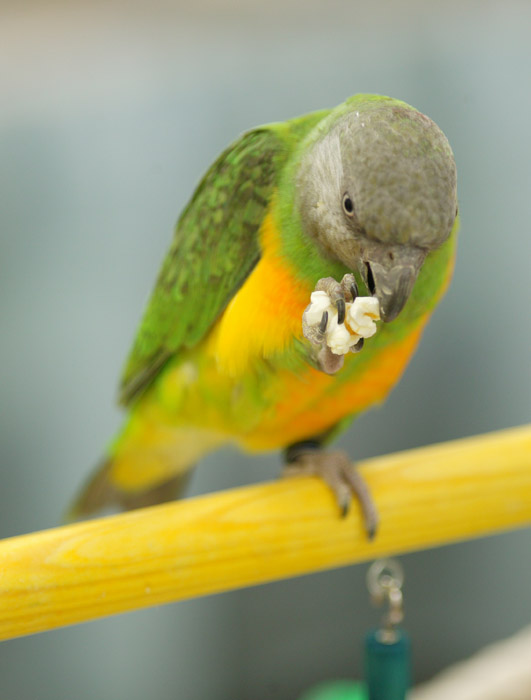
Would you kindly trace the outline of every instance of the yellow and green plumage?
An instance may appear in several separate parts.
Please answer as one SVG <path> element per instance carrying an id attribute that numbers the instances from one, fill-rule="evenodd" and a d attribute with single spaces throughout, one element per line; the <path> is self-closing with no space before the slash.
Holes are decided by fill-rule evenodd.
<path id="1" fill-rule="evenodd" d="M 456 235 L 455 174 L 451 152 L 443 135 L 431 121 L 402 102 L 378 96 L 358 95 L 339 107 L 249 131 L 226 150 L 208 170 L 182 215 L 124 370 L 119 398 L 130 414 L 104 462 L 74 506 L 75 515 L 84 515 L 114 499 L 129 507 L 172 497 L 180 479 L 204 454 L 229 441 L 248 451 L 275 450 L 309 439 L 324 440 L 348 420 L 384 398 L 401 375 L 418 342 L 422 330 L 451 277 Z M 322 370 L 313 346 L 303 335 L 302 316 L 318 280 L 328 277 L 338 279 L 354 271 L 362 294 L 372 291 L 363 267 L 368 261 L 377 271 L 380 254 L 390 258 L 410 249 L 421 253 L 423 264 L 400 317 L 382 325 L 360 353 L 346 355 L 344 366 L 332 375 Z M 347 186 L 359 211 L 346 220 L 339 208 Z"/>

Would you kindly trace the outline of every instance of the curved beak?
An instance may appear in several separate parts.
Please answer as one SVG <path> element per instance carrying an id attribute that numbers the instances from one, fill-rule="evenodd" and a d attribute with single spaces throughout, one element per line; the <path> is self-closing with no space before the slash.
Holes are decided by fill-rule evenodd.
<path id="1" fill-rule="evenodd" d="M 409 297 L 418 274 L 426 255 L 426 251 L 416 248 L 394 247 L 379 251 L 378 254 L 370 256 L 371 259 L 364 260 L 361 273 L 370 292 L 378 298 L 380 306 L 380 314 L 383 321 L 388 322 L 393 321 L 400 313 Z"/>

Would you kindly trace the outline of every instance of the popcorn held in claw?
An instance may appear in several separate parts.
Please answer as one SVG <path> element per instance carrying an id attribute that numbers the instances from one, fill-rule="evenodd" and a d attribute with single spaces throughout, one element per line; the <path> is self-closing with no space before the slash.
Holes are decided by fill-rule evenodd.
<path id="1" fill-rule="evenodd" d="M 380 319 L 379 302 L 377 297 L 357 297 L 352 304 L 346 304 L 347 309 L 346 314 L 346 324 L 351 328 L 352 332 L 360 337 L 368 338 L 373 336 L 377 330 L 375 321 Z"/>
<path id="2" fill-rule="evenodd" d="M 377 332 L 376 321 L 380 319 L 379 304 L 377 297 L 356 297 L 353 302 L 346 302 L 345 322 L 338 325 L 338 311 L 327 293 L 323 291 L 316 291 L 311 294 L 311 302 L 303 314 L 304 323 L 311 329 L 317 330 L 321 323 L 324 313 L 329 314 L 324 335 L 328 346 L 332 352 L 337 355 L 347 354 L 358 342 L 362 338 L 369 338 Z"/>
<path id="3" fill-rule="evenodd" d="M 329 318 L 331 312 L 335 311 L 331 303 L 329 295 L 323 291 L 314 291 L 311 295 L 311 303 L 305 310 L 304 314 L 307 324 L 311 326 L 318 326 L 325 311 L 329 311 Z"/>

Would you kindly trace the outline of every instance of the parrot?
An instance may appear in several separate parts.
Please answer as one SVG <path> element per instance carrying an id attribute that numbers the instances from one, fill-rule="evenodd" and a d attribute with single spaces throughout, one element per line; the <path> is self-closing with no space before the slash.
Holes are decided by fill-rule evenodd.
<path id="1" fill-rule="evenodd" d="M 447 137 L 431 119 L 403 101 L 381 95 L 357 94 L 338 106 L 249 130 L 228 147 L 207 170 L 178 219 L 173 237 L 123 369 L 118 401 L 127 412 L 124 424 L 71 508 L 70 519 L 84 518 L 107 506 L 129 509 L 153 505 L 180 497 L 193 467 L 207 454 L 229 443 L 248 453 L 282 450 L 285 476 L 319 476 L 331 488 L 341 514 L 346 515 L 357 497 L 367 534 L 374 536 L 379 518 L 369 491 L 349 455 L 330 446 L 334 438 L 365 410 L 383 401 L 400 378 L 419 341 L 423 329 L 450 281 L 454 264 L 458 223 L 456 165 Z M 337 324 L 345 322 L 345 306 L 361 294 L 378 299 L 381 319 L 374 337 L 359 340 L 346 354 L 335 355 L 324 341 L 329 316 L 324 312 L 317 329 L 305 327 L 303 317 L 313 291 L 326 291 L 337 312 Z"/>

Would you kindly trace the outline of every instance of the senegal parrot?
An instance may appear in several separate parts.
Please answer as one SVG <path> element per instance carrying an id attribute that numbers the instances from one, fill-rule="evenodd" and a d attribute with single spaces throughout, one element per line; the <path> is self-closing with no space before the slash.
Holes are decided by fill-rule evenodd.
<path id="1" fill-rule="evenodd" d="M 404 102 L 384 96 L 358 94 L 335 108 L 249 130 L 225 150 L 207 171 L 178 220 L 172 241 L 123 370 L 119 399 L 128 412 L 125 424 L 73 506 L 71 516 L 77 519 L 113 503 L 129 509 L 177 498 L 192 467 L 207 453 L 229 442 L 249 452 L 283 449 L 287 474 L 318 474 L 330 485 L 343 513 L 347 511 L 354 493 L 359 497 L 368 534 L 374 534 L 378 518 L 366 487 L 346 453 L 328 449 L 329 442 L 354 417 L 384 399 L 404 371 L 426 323 L 449 282 L 453 266 L 457 227 L 456 168 L 448 140 L 433 121 Z M 381 320 L 373 337 L 355 343 L 345 354 L 336 355 L 325 342 L 329 314 L 324 312 L 317 328 L 304 327 L 303 316 L 314 291 L 326 291 L 337 312 L 336 324 L 345 322 L 345 309 L 358 295 L 377 298 Z"/>

